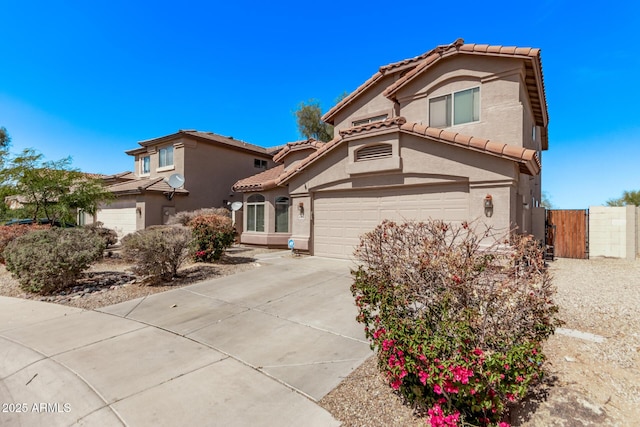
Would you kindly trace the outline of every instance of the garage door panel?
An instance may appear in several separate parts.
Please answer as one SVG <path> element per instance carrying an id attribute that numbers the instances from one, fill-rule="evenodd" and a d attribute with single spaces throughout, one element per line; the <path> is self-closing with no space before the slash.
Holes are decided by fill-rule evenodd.
<path id="1" fill-rule="evenodd" d="M 361 235 L 373 229 L 384 219 L 399 221 L 438 219 L 455 222 L 468 220 L 468 185 L 446 185 L 445 186 L 413 187 L 375 191 L 359 190 L 322 193 L 316 194 L 314 198 L 314 255 L 341 258 L 351 257 Z"/>
<path id="2" fill-rule="evenodd" d="M 123 237 L 127 234 L 132 233 L 136 231 L 136 207 L 125 208 L 103 209 L 98 211 L 96 215 L 96 219 L 104 224 L 105 227 L 115 230 L 120 240 Z"/>

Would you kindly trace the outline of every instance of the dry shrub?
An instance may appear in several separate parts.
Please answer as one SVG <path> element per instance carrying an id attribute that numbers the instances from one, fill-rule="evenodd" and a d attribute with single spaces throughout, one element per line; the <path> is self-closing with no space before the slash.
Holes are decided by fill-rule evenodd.
<path id="1" fill-rule="evenodd" d="M 104 250 L 104 241 L 92 232 L 81 228 L 58 228 L 54 227 L 30 232 L 13 240 L 5 249 L 6 267 L 15 276 L 24 290 L 39 293 L 48 293 L 73 286 L 81 274 L 85 270 L 94 262 L 101 258 Z"/>
<path id="2" fill-rule="evenodd" d="M 32 231 L 47 229 L 51 227 L 49 225 L 31 224 L 17 224 L 13 225 L 5 226 L 0 226 L 0 262 L 5 263 L 4 255 L 4 251 L 8 244 L 15 239 Z"/>
<path id="3" fill-rule="evenodd" d="M 218 208 L 204 208 L 192 211 L 185 211 L 179 212 L 169 218 L 167 222 L 168 225 L 174 225 L 179 224 L 185 226 L 189 224 L 193 219 L 200 216 L 215 215 L 231 218 L 231 212 L 229 209 L 222 207 Z"/>
<path id="4" fill-rule="evenodd" d="M 182 225 L 152 227 L 126 235 L 122 240 L 122 255 L 125 260 L 134 263 L 133 272 L 137 275 L 147 277 L 154 281 L 159 280 L 168 281 L 177 276 L 178 268 L 190 257 L 193 239 L 190 229 Z"/>

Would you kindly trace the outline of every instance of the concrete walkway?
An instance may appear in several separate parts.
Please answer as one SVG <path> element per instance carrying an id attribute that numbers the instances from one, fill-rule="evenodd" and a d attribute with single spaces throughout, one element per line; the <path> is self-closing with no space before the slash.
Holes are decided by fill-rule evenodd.
<path id="1" fill-rule="evenodd" d="M 260 260 L 260 268 L 92 311 L 28 300 L 0 297 L 0 420 L 1 426 L 180 426 L 332 426 L 340 424 L 316 403 L 371 354 L 361 326 L 355 322 L 356 311 L 349 289 L 351 282 L 349 262 L 311 257 L 305 258 L 276 257 Z"/>

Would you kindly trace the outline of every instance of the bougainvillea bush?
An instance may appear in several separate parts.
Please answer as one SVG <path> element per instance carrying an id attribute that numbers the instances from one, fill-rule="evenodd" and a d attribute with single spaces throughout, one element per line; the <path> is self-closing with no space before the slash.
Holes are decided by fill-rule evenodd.
<path id="1" fill-rule="evenodd" d="M 488 244 L 490 231 L 480 232 L 465 223 L 454 225 L 439 221 L 398 223 L 385 221 L 374 230 L 364 235 L 355 254 L 360 265 L 354 276 L 352 290 L 359 312 L 357 320 L 365 325 L 365 332 L 377 354 L 379 366 L 391 385 L 427 417 L 427 423 L 432 426 L 495 425 L 504 426 L 508 404 L 522 399 L 532 385 L 541 379 L 543 372 L 542 344 L 560 323 L 552 298 L 555 291 L 545 265 L 542 249 L 532 238 L 514 236 L 509 240 Z"/>
<path id="2" fill-rule="evenodd" d="M 196 248 L 194 254 L 195 260 L 199 262 L 210 262 L 217 261 L 221 257 L 225 250 L 231 246 L 235 239 L 235 230 L 232 223 L 232 219 L 228 216 L 215 214 L 207 214 L 194 217 L 187 224 L 192 230 Z"/>

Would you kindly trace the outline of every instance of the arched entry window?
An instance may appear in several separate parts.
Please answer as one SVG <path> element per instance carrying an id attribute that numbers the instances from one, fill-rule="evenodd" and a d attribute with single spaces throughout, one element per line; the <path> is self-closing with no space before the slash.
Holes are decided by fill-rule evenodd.
<path id="1" fill-rule="evenodd" d="M 275 232 L 289 232 L 289 197 L 277 197 L 275 201 Z"/>
<path id="2" fill-rule="evenodd" d="M 261 232 L 265 232 L 265 224 L 264 220 L 265 216 L 265 197 L 259 194 L 255 194 L 250 196 L 247 200 L 247 231 Z"/>

